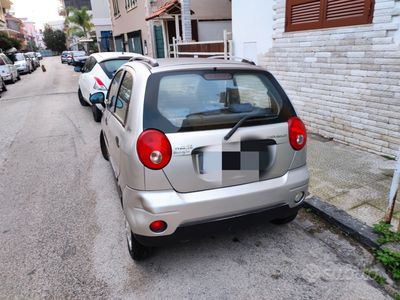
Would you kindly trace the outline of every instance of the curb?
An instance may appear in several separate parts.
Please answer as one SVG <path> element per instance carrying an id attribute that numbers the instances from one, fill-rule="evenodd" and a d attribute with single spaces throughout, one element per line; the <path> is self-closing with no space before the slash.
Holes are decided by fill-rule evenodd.
<path id="1" fill-rule="evenodd" d="M 329 223 L 337 227 L 342 231 L 356 240 L 368 248 L 374 250 L 380 248 L 380 246 L 377 242 L 379 236 L 373 232 L 372 227 L 369 226 L 356 219 L 343 210 L 339 209 L 335 206 L 325 202 L 315 196 L 310 196 L 312 197 L 306 199 L 303 205 L 304 208 L 308 208 L 313 210 L 316 214 L 325 220 Z"/>

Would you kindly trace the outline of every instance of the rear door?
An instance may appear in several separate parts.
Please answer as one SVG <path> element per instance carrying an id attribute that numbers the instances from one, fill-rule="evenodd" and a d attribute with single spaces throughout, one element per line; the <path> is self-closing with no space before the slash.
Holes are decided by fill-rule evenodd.
<path id="1" fill-rule="evenodd" d="M 155 128 L 166 133 L 171 144 L 173 153 L 171 161 L 163 170 L 171 185 L 179 192 L 188 192 L 218 188 L 260 181 L 282 176 L 287 172 L 293 159 L 294 152 L 289 143 L 287 119 L 295 114 L 291 105 L 275 80 L 260 72 L 212 72 L 199 71 L 190 73 L 171 73 L 157 76 L 151 80 L 153 85 L 148 86 L 145 105 L 144 129 Z M 235 124 L 248 115 L 256 116 L 246 121 L 229 139 L 225 138 Z"/>
<path id="2" fill-rule="evenodd" d="M 124 131 L 127 109 L 130 101 L 126 99 L 126 89 L 127 85 L 126 81 L 122 87 L 122 91 L 120 94 L 121 84 L 123 82 L 125 71 L 121 70 L 113 77 L 107 97 L 107 105 L 104 118 L 105 126 L 105 131 L 104 132 L 110 157 L 110 161 L 116 177 L 118 177 L 119 173 L 120 148 L 121 144 L 121 138 Z"/>

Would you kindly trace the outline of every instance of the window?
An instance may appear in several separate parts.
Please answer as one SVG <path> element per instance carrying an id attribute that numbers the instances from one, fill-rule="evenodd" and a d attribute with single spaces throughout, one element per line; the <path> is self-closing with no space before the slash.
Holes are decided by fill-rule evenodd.
<path id="1" fill-rule="evenodd" d="M 144 114 L 144 127 L 158 129 L 164 132 L 169 133 L 233 127 L 242 118 L 249 115 L 261 115 L 260 117 L 248 120 L 246 125 L 256 125 L 287 121 L 288 111 L 281 108 L 291 106 L 286 101 L 278 84 L 271 75 L 263 72 L 231 71 L 222 72 L 191 71 L 189 72 L 172 72 L 165 74 L 153 74 L 150 78 L 146 90 Z"/>
<path id="2" fill-rule="evenodd" d="M 286 20 L 285 31 L 294 31 L 312 29 L 326 28 L 365 24 L 372 23 L 373 13 L 375 0 L 287 0 L 286 5 Z"/>
<path id="3" fill-rule="evenodd" d="M 118 0 L 112 0 L 113 10 L 114 17 L 116 17 L 120 15 L 119 4 L 118 5 Z"/>
<path id="4" fill-rule="evenodd" d="M 0 66 L 6 65 L 5 64 L 4 60 L 0 57 Z"/>
<path id="5" fill-rule="evenodd" d="M 124 125 L 126 118 L 127 114 L 131 95 L 133 83 L 133 78 L 131 73 L 130 72 L 126 72 L 123 80 L 120 87 L 115 107 L 115 115 Z"/>
<path id="6" fill-rule="evenodd" d="M 108 77 L 111 79 L 115 72 L 124 64 L 128 62 L 130 58 L 125 58 L 127 59 L 115 59 L 103 61 L 100 63 L 99 64 Z"/>
<path id="7" fill-rule="evenodd" d="M 3 57 L 3 58 L 6 64 L 13 65 L 13 62 L 6 56 Z"/>
<path id="8" fill-rule="evenodd" d="M 125 0 L 125 7 L 127 11 L 136 7 L 137 5 L 137 0 Z"/>
<path id="9" fill-rule="evenodd" d="M 93 57 L 89 57 L 89 58 L 86 62 L 83 68 L 83 73 L 88 73 L 92 71 L 95 66 L 97 62 L 95 58 Z"/>
<path id="10" fill-rule="evenodd" d="M 112 112 L 114 112 L 115 104 L 116 97 L 118 93 L 120 83 L 122 78 L 123 72 L 123 70 L 120 70 L 115 76 L 110 86 L 109 91 L 107 96 L 108 104 L 108 109 Z"/>

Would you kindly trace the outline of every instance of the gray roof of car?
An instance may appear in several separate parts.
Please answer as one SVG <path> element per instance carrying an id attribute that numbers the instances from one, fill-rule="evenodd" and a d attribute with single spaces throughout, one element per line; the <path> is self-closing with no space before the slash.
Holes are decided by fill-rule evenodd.
<path id="1" fill-rule="evenodd" d="M 120 57 L 132 57 L 139 56 L 138 54 L 129 52 L 102 52 L 98 53 L 90 54 L 99 62 L 103 62 L 101 61 L 112 59 L 116 59 Z"/>
<path id="2" fill-rule="evenodd" d="M 237 69 L 244 69 L 261 70 L 262 68 L 253 65 L 248 62 L 244 62 L 232 60 L 215 59 L 207 58 L 167 58 L 163 59 L 158 59 L 153 61 L 157 62 L 158 66 L 151 66 L 151 64 L 148 64 L 151 68 L 152 73 L 162 72 L 170 70 L 197 69 L 206 69 L 218 67 L 220 68 Z M 133 61 L 127 64 L 133 64 L 138 63 L 138 61 Z M 146 61 L 139 61 L 140 62 L 146 64 Z"/>

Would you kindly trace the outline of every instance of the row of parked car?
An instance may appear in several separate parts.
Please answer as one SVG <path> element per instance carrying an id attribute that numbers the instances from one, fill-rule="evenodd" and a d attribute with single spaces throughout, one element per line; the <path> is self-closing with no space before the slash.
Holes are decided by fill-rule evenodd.
<path id="1" fill-rule="evenodd" d="M 95 121 L 101 121 L 100 147 L 103 157 L 110 162 L 114 173 L 125 219 L 126 235 L 129 253 L 134 260 L 144 259 L 150 254 L 153 246 L 158 246 L 168 241 L 186 240 L 201 232 L 212 234 L 218 229 L 229 230 L 235 225 L 241 226 L 245 222 L 270 221 L 276 224 L 284 224 L 294 220 L 307 194 L 309 175 L 306 163 L 307 134 L 305 126 L 296 113 L 287 95 L 272 74 L 246 60 L 235 61 L 233 57 L 229 60 L 213 59 L 155 59 L 131 53 L 96 53 L 87 57 L 83 66 L 76 63 L 75 71 L 82 73 L 79 80 L 78 96 L 81 106 L 91 105 Z"/>
<path id="2" fill-rule="evenodd" d="M 37 52 L 20 53 L 10 53 L 8 54 L 0 53 L 0 76 L 1 74 L 0 82 L 0 86 L 1 92 L 7 91 L 6 83 L 12 83 L 12 84 L 21 79 L 20 74 L 30 74 L 40 67 L 40 60 L 42 59 L 42 55 Z"/>

